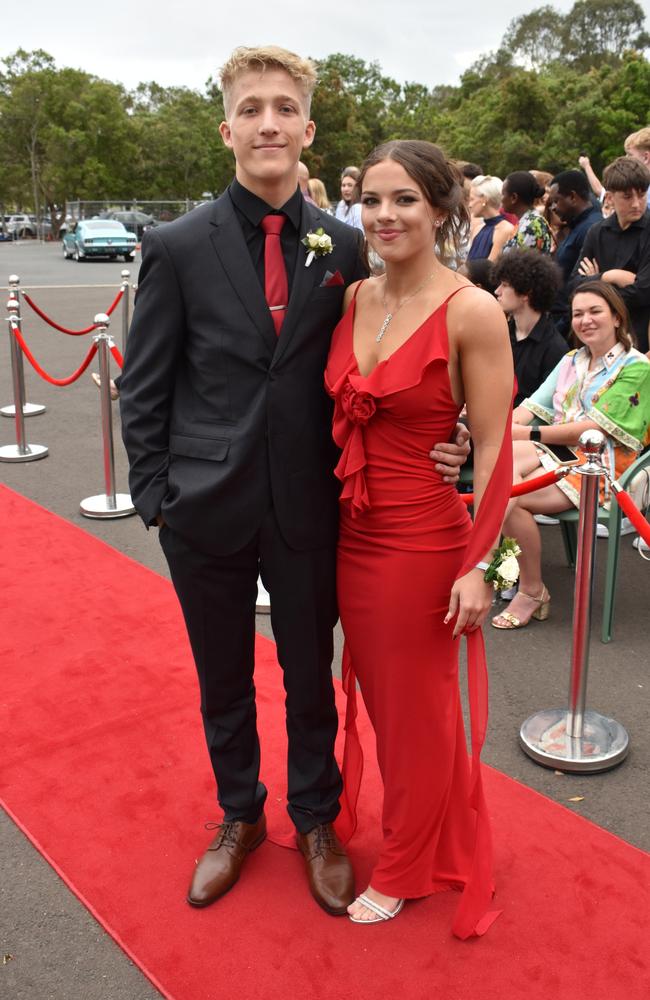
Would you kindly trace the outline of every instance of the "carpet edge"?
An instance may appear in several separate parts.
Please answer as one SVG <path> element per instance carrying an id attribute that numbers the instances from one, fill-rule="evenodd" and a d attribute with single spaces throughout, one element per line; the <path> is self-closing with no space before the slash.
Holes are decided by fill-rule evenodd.
<path id="1" fill-rule="evenodd" d="M 16 827 L 25 837 L 90 914 L 106 933 L 120 948 L 139 971 L 144 975 L 166 1000 L 178 1000 L 173 994 L 169 993 L 152 972 L 137 958 L 135 954 L 116 932 L 114 932 L 98 911 L 65 873 L 40 842 L 19 819 L 1 796 L 0 806 Z"/>

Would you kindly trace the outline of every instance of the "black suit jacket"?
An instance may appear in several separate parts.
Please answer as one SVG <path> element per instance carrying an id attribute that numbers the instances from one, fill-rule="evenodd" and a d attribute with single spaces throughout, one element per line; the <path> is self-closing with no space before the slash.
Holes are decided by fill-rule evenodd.
<path id="1" fill-rule="evenodd" d="M 148 526 L 160 512 L 169 526 L 201 549 L 223 556 L 237 551 L 251 539 L 272 504 L 286 543 L 296 549 L 316 548 L 334 543 L 337 526 L 337 488 L 332 472 L 336 459 L 331 437 L 331 405 L 322 385 L 331 334 L 340 317 L 345 286 L 365 275 L 358 232 L 303 202 L 300 237 L 322 226 L 335 243 L 333 253 L 315 258 L 308 268 L 300 246 L 286 317 L 278 338 L 228 191 L 214 203 L 200 207 L 175 222 L 145 233 L 137 296 L 120 387 L 123 438 L 130 462 L 130 489 L 135 506 Z M 323 283 L 327 272 L 340 272 L 344 283 L 326 287 Z"/>

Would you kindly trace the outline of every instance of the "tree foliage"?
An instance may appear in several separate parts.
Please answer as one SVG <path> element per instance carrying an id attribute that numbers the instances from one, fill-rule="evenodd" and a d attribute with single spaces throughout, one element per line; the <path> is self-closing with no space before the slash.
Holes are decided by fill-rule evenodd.
<path id="1" fill-rule="evenodd" d="M 641 51 L 650 45 L 650 37 L 644 29 L 645 16 L 642 7 L 634 0 L 577 0 L 566 15 L 548 4 L 512 20 L 501 44 L 526 66 L 539 69 L 557 60 L 573 64 L 574 68 L 588 69 L 609 62 L 617 62 L 630 50 Z"/>
<path id="2" fill-rule="evenodd" d="M 318 127 L 314 144 L 303 156 L 313 175 L 321 177 L 335 198 L 342 167 L 360 163 L 373 146 L 392 138 L 424 138 L 440 143 L 449 155 L 479 163 L 488 172 L 502 176 L 515 169 L 539 168 L 554 171 L 576 165 L 579 154 L 588 153 L 597 172 L 622 151 L 625 136 L 650 123 L 650 65 L 642 51 L 649 43 L 642 8 L 633 0 L 578 0 L 566 15 L 545 4 L 510 23 L 498 50 L 484 55 L 462 75 L 458 86 L 427 87 L 414 81 L 402 85 L 382 72 L 379 64 L 339 52 L 317 62 L 319 81 L 311 110 Z M 220 192 L 233 175 L 233 157 L 220 140 L 218 125 L 224 116 L 222 96 L 215 81 L 208 79 L 204 92 L 144 82 L 133 91 L 73 68 L 58 68 L 47 52 L 18 50 L 0 63 L 0 197 L 7 208 L 51 211 L 54 218 L 69 199 L 177 199 L 201 197 L 203 191 Z"/>

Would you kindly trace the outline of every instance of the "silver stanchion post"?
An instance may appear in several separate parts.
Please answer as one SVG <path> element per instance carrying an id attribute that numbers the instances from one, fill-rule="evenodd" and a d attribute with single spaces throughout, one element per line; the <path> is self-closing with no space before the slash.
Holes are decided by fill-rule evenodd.
<path id="1" fill-rule="evenodd" d="M 16 436 L 16 445 L 0 446 L 0 461 L 7 462 L 25 462 L 32 461 L 46 457 L 49 449 L 43 445 L 27 443 L 26 438 L 24 421 L 25 417 L 24 408 L 24 381 L 21 377 L 21 371 L 18 360 L 22 358 L 22 353 L 14 335 L 12 331 L 12 327 L 20 330 L 19 304 L 16 298 L 10 298 L 7 304 L 11 343 L 11 360 L 14 401 L 14 413 Z"/>
<path id="2" fill-rule="evenodd" d="M 629 740 L 626 730 L 615 720 L 585 709 L 587 684 L 598 506 L 600 478 L 604 473 L 602 454 L 605 447 L 605 438 L 599 430 L 588 430 L 580 436 L 580 445 L 586 456 L 586 462 L 575 470 L 582 475 L 578 533 L 578 546 L 574 593 L 573 636 L 568 708 L 540 711 L 526 720 L 520 729 L 520 743 L 525 753 L 538 763 L 561 771 L 582 773 L 605 771 L 619 764 L 627 756 Z"/>
<path id="3" fill-rule="evenodd" d="M 121 287 L 123 292 L 122 305 L 122 356 L 125 352 L 129 328 L 129 285 L 130 271 L 126 269 L 121 270 L 122 283 Z"/>
<path id="4" fill-rule="evenodd" d="M 110 372 L 109 353 L 114 344 L 108 333 L 109 317 L 105 314 L 97 314 L 94 319 L 97 329 L 94 340 L 98 347 L 100 378 L 101 382 L 100 391 L 105 493 L 86 498 L 80 502 L 80 510 L 83 515 L 90 518 L 116 518 L 128 516 L 136 512 L 129 494 L 115 492 L 114 447 L 112 421 L 112 409 L 110 395 Z"/>
<path id="5" fill-rule="evenodd" d="M 23 412 L 24 417 L 39 415 L 46 411 L 45 405 L 25 402 L 25 387 L 23 358 L 22 351 L 16 341 L 10 329 L 9 334 L 12 353 L 12 371 L 14 366 L 13 351 L 16 350 L 16 362 L 18 375 L 22 386 Z M 13 274 L 9 276 L 8 283 L 10 298 L 17 302 L 17 316 L 19 327 L 21 323 L 20 301 L 19 292 L 20 280 L 19 276 Z M 8 418 L 15 418 L 15 403 L 0 408 L 0 414 Z"/>

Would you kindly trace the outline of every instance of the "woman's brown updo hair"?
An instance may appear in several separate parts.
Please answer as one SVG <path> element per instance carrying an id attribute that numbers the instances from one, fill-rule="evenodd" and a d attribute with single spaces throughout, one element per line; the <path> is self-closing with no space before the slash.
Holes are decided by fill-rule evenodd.
<path id="1" fill-rule="evenodd" d="M 365 175 L 370 168 L 386 160 L 393 160 L 402 166 L 411 179 L 419 186 L 430 205 L 440 209 L 446 213 L 443 223 L 436 231 L 435 245 L 443 261 L 452 262 L 458 258 L 460 248 L 467 239 L 470 219 L 465 199 L 462 173 L 445 155 L 438 146 L 423 140 L 393 140 L 379 146 L 369 154 L 362 166 L 357 189 L 362 192 Z"/>

